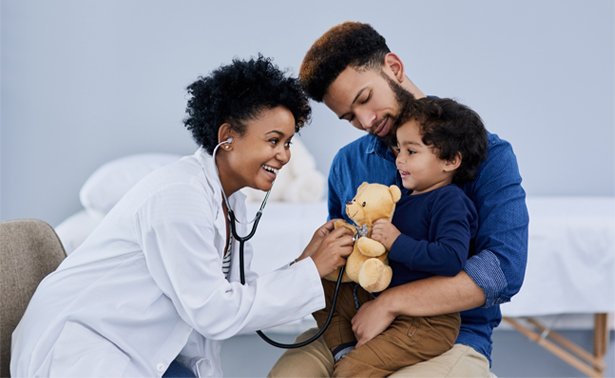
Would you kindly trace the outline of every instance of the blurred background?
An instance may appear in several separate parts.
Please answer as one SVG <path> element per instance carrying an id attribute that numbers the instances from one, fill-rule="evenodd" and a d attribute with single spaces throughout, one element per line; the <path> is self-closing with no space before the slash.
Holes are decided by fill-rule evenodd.
<path id="1" fill-rule="evenodd" d="M 1 0 L 1 22 L 1 220 L 34 217 L 55 225 L 80 208 L 77 193 L 89 174 L 106 161 L 129 154 L 147 152 L 193 153 L 197 148 L 181 122 L 185 114 L 186 85 L 234 58 L 249 58 L 260 53 L 274 58 L 274 63 L 296 75 L 305 52 L 320 35 L 333 26 L 347 20 L 371 23 L 387 40 L 389 47 L 403 59 L 409 78 L 427 94 L 452 97 L 472 107 L 484 118 L 487 128 L 513 144 L 528 195 L 614 195 L 614 57 L 613 1 L 494 1 L 332 1 L 188 1 L 90 0 L 19 1 Z M 362 134 L 337 119 L 323 104 L 315 104 L 313 120 L 301 133 L 300 138 L 316 158 L 318 169 L 326 175 L 333 155 L 342 146 Z"/>
<path id="2" fill-rule="evenodd" d="M 305 52 L 320 35 L 333 26 L 348 20 L 369 23 L 387 39 L 388 46 L 404 61 L 408 77 L 426 94 L 455 98 L 476 110 L 483 118 L 488 129 L 513 144 L 528 196 L 613 196 L 615 191 L 614 52 L 614 1 L 534 0 L 506 1 L 476 0 L 334 1 L 232 1 L 56 0 L 52 1 L 2 0 L 0 4 L 1 30 L 0 219 L 39 218 L 55 226 L 80 209 L 79 190 L 91 172 L 114 158 L 139 153 L 193 154 L 197 147 L 181 123 L 185 113 L 186 85 L 235 58 L 249 58 L 261 53 L 274 58 L 274 63 L 296 75 Z M 326 175 L 335 152 L 342 146 L 362 135 L 320 104 L 313 104 L 313 121 L 298 136 L 315 158 L 318 171 Z M 559 364 L 557 359 L 543 371 L 525 367 L 510 356 L 526 353 L 542 361 L 553 358 L 527 348 L 504 350 L 515 336 L 502 333 L 509 339 L 494 350 L 494 371 L 501 376 L 575 376 L 579 372 Z M 245 337 L 231 342 L 245 346 L 254 341 Z M 229 362 L 229 374 L 247 374 L 234 370 Z M 268 364 L 274 357 L 257 359 Z"/>

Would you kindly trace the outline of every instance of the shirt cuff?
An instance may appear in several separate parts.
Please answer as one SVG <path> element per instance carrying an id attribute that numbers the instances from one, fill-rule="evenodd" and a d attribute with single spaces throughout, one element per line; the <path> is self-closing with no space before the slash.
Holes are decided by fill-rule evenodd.
<path id="1" fill-rule="evenodd" d="M 484 250 L 467 260 L 464 270 L 485 293 L 485 308 L 505 303 L 510 301 L 510 297 L 505 295 L 504 293 L 508 285 L 506 278 L 498 260 L 494 253 L 489 250 Z"/>

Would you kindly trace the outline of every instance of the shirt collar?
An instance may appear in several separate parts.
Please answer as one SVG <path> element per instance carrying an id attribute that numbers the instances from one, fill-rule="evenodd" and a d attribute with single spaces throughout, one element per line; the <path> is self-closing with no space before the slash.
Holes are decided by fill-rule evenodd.
<path id="1" fill-rule="evenodd" d="M 369 141 L 366 148 L 366 154 L 375 154 L 381 158 L 394 162 L 395 162 L 395 157 L 390 147 L 383 141 L 379 137 L 372 135 L 368 135 Z"/>

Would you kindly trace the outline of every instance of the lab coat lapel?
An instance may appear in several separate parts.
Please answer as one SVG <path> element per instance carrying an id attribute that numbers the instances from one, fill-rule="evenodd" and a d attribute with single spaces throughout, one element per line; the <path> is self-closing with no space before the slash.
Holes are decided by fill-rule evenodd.
<path id="1" fill-rule="evenodd" d="M 211 155 L 210 155 L 201 147 L 195 153 L 197 160 L 203 168 L 207 181 L 213 192 L 213 206 L 215 210 L 214 226 L 217 234 L 221 236 L 221 245 L 215 244 L 221 259 L 222 259 L 226 249 L 225 240 L 226 242 L 226 222 L 227 222 L 222 205 L 223 200 L 221 186 L 217 173 L 214 166 L 214 161 Z M 231 207 L 233 202 L 229 199 L 231 202 Z"/>

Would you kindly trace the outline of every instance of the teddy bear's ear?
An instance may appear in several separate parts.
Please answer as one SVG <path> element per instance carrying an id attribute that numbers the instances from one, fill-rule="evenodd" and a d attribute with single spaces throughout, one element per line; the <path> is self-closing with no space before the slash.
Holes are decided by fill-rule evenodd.
<path id="1" fill-rule="evenodd" d="M 367 186 L 370 185 L 366 182 L 363 182 L 357 189 L 357 193 L 358 193 Z"/>
<path id="2" fill-rule="evenodd" d="M 389 188 L 392 198 L 395 203 L 399 201 L 401 197 L 401 191 L 398 186 L 394 185 L 391 185 Z"/>

